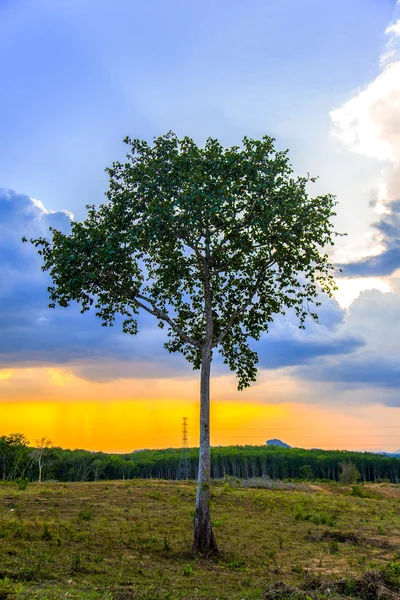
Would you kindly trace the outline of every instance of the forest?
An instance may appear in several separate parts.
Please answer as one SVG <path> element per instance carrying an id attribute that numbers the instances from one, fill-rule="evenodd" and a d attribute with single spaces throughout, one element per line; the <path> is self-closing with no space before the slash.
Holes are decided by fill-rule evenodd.
<path id="1" fill-rule="evenodd" d="M 112 454 L 82 450 L 71 450 L 54 447 L 42 440 L 37 448 L 30 447 L 24 435 L 16 433 L 0 437 L 0 479 L 37 481 L 38 479 L 55 481 L 89 481 L 140 478 L 152 478 L 174 480 L 178 478 L 181 449 L 141 450 L 126 454 Z M 212 463 L 211 478 L 219 479 L 229 476 L 244 479 L 256 477 L 268 477 L 272 479 L 325 480 L 340 481 L 341 465 L 345 463 L 353 465 L 359 471 L 359 479 L 364 482 L 388 481 L 392 483 L 399 483 L 400 475 L 400 458 L 367 452 L 354 452 L 339 450 L 309 450 L 298 448 L 287 449 L 276 446 L 221 446 L 212 448 Z M 198 466 L 198 448 L 189 448 L 187 451 L 190 467 L 189 479 L 196 479 Z"/>

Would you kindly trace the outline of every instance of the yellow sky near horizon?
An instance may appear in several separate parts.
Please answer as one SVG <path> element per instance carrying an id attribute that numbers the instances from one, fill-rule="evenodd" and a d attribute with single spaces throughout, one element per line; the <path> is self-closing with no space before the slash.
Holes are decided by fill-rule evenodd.
<path id="1" fill-rule="evenodd" d="M 16 432 L 24 433 L 32 444 L 46 436 L 55 445 L 67 448 L 81 448 L 111 452 L 129 452 L 135 449 L 180 447 L 182 416 L 188 417 L 190 446 L 198 446 L 198 379 L 124 379 L 105 382 L 87 381 L 76 376 L 69 369 L 38 367 L 0 370 L 0 435 Z M 306 401 L 311 389 L 284 375 L 279 377 L 275 371 L 273 377 L 261 372 L 259 383 L 242 393 L 236 391 L 234 377 L 215 377 L 212 382 L 211 443 L 215 445 L 227 445 L 264 444 L 268 438 L 279 438 L 293 446 L 306 447 L 384 450 L 390 451 L 400 448 L 399 409 L 371 403 L 357 406 L 347 403 L 345 395 L 341 404 Z"/>

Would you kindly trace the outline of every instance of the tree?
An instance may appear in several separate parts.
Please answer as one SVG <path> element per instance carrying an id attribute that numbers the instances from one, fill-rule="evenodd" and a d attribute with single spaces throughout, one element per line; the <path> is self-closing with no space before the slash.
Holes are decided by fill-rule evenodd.
<path id="1" fill-rule="evenodd" d="M 42 481 L 43 468 L 47 460 L 50 456 L 48 452 L 51 446 L 51 441 L 44 437 L 37 441 L 37 446 L 32 452 L 32 457 L 38 464 L 38 482 L 41 483 Z"/>
<path id="2" fill-rule="evenodd" d="M 355 464 L 349 461 L 344 461 L 339 463 L 340 471 L 340 475 L 339 479 L 340 483 L 345 484 L 352 484 L 357 482 L 361 477 L 360 472 Z"/>
<path id="3" fill-rule="evenodd" d="M 0 436 L 0 470 L 2 479 L 14 480 L 25 475 L 25 472 L 29 465 L 29 453 L 28 440 L 23 434 L 17 433 L 13 433 L 6 436 Z"/>
<path id="4" fill-rule="evenodd" d="M 94 306 L 104 326 L 112 325 L 118 313 L 123 316 L 123 332 L 137 334 L 137 314 L 142 310 L 154 316 L 161 328 L 168 327 L 167 351 L 182 353 L 195 369 L 200 369 L 200 449 L 198 482 L 194 520 L 194 550 L 205 555 L 217 551 L 210 518 L 210 374 L 213 352 L 219 351 L 231 370 L 237 374 L 239 391 L 256 379 L 258 355 L 249 345 L 250 338 L 258 340 L 277 314 L 284 314 L 287 308 L 295 310 L 302 328 L 307 315 L 317 320 L 309 305 L 319 303 L 320 289 L 330 294 L 334 288 L 330 261 L 322 248 L 333 244 L 334 233 L 331 221 L 336 203 L 331 194 L 310 198 L 306 187 L 314 180 L 308 176 L 295 178 L 286 151 L 275 151 L 272 138 L 265 136 L 260 141 L 244 137 L 242 147 L 223 148 L 217 140 L 209 138 L 202 149 L 187 137 L 180 140 L 171 132 L 155 139 L 153 145 L 138 139 L 124 139 L 130 150 L 125 163 L 115 162 L 107 171 L 111 180 L 105 205 L 87 205 L 88 215 L 83 223 L 72 221 L 70 235 L 52 228 L 52 240 L 41 238 L 31 240 L 44 258 L 43 270 L 49 271 L 53 284 L 49 289 L 51 304 L 66 307 L 73 301 L 79 302 L 83 313 Z"/>

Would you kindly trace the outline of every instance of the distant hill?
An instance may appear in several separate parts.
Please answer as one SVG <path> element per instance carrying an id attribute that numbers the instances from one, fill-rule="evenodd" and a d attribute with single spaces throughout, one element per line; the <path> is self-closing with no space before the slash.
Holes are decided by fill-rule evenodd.
<path id="1" fill-rule="evenodd" d="M 399 458 L 400 458 L 400 450 L 398 450 L 392 453 L 384 452 L 382 452 L 384 451 L 376 453 L 378 454 L 390 457 Z"/>
<path id="2" fill-rule="evenodd" d="M 266 445 L 269 446 L 278 446 L 282 448 L 284 448 L 291 449 L 292 447 L 278 439 L 271 439 L 266 441 Z"/>

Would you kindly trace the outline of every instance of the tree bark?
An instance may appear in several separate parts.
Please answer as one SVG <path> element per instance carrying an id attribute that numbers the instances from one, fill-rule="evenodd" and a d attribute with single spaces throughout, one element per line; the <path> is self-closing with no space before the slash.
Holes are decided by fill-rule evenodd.
<path id="1" fill-rule="evenodd" d="M 212 529 L 210 513 L 210 470 L 211 466 L 210 445 L 210 377 L 212 353 L 211 348 L 211 343 L 203 349 L 201 370 L 200 393 L 200 442 L 199 465 L 198 481 L 194 519 L 194 538 L 193 549 L 195 553 L 205 556 L 218 553 L 218 550 Z"/>

